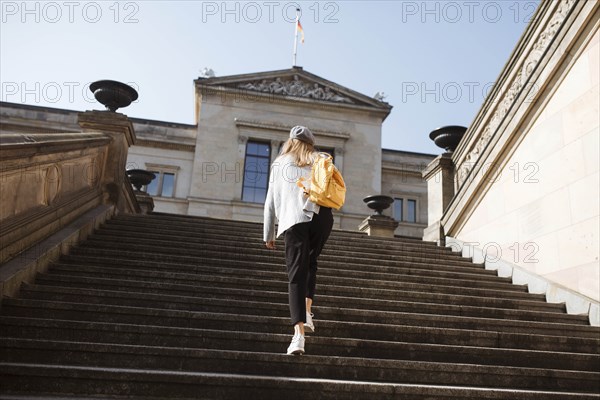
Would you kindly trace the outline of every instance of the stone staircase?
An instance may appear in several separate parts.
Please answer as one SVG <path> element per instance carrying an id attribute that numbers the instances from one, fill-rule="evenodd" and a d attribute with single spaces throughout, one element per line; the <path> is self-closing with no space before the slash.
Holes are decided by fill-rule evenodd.
<path id="1" fill-rule="evenodd" d="M 85 242 L 37 278 L 35 284 L 24 284 L 19 298 L 3 298 L 0 310 L 0 399 L 126 399 L 411 399 L 600 399 L 600 329 L 588 325 L 586 316 L 566 315 L 564 305 L 546 303 L 543 295 L 529 294 L 525 286 L 518 286 L 444 248 L 411 239 L 377 239 L 352 232 L 334 231 L 320 259 L 315 315 L 316 333 L 308 336 L 305 356 L 289 356 L 284 353 L 291 338 L 282 241 L 275 252 L 263 248 L 261 224 L 161 214 L 142 216 L 120 216 L 108 222 Z"/>

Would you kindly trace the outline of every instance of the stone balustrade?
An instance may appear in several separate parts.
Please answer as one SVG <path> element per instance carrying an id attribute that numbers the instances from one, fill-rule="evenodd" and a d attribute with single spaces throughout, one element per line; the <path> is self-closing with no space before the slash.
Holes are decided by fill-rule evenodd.
<path id="1" fill-rule="evenodd" d="M 72 236 L 66 235 L 52 246 L 46 242 L 77 223 L 76 241 L 81 239 L 79 231 L 91 232 L 98 221 L 102 221 L 116 213 L 139 213 L 141 210 L 125 172 L 128 148 L 136 141 L 132 124 L 125 115 L 106 111 L 86 111 L 77 116 L 82 132 L 57 132 L 53 130 L 44 133 L 42 128 L 30 129 L 26 126 L 18 126 L 11 121 L 3 126 L 0 138 L 0 269 L 1 296 L 15 294 L 21 282 L 32 279 L 36 272 L 44 271 L 52 260 L 58 243 L 59 253 L 68 251 L 68 247 L 73 243 Z M 93 225 L 81 219 L 85 216 L 90 216 Z M 71 237 L 67 246 L 63 242 L 65 237 Z M 53 257 L 47 257 L 52 248 Z"/>

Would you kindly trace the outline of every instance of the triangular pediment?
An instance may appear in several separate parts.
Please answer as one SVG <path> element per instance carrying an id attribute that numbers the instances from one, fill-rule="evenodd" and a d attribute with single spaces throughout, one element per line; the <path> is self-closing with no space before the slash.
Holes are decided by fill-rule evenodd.
<path id="1" fill-rule="evenodd" d="M 321 102 L 360 106 L 365 106 L 388 111 L 392 108 L 389 104 L 381 100 L 370 97 L 305 71 L 298 66 L 291 69 L 220 77 L 199 78 L 196 82 L 202 86 L 219 87 L 293 98 L 299 98 Z"/>

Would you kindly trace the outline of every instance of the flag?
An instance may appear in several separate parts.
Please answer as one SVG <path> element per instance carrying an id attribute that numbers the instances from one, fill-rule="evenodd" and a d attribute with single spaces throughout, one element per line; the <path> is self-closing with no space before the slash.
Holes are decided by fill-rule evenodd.
<path id="1" fill-rule="evenodd" d="M 304 43 L 304 32 L 301 24 L 299 18 L 297 21 L 297 28 L 300 33 L 301 37 L 301 43 Z"/>

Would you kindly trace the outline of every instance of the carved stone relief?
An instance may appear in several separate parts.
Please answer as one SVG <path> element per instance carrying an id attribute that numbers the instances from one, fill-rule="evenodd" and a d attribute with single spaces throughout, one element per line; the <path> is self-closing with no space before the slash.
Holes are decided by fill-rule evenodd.
<path id="1" fill-rule="evenodd" d="M 540 34 L 532 47 L 530 53 L 522 64 L 506 92 L 498 94 L 497 99 L 493 101 L 497 106 L 487 125 L 483 128 L 482 132 L 458 169 L 457 179 L 459 187 L 464 182 L 484 149 L 495 133 L 503 118 L 505 117 L 518 95 L 524 88 L 524 84 L 530 76 L 537 64 L 559 29 L 575 1 L 573 0 L 561 0 L 560 4 L 555 11 L 555 14 L 545 28 Z"/>
<path id="2" fill-rule="evenodd" d="M 293 79 L 289 80 L 283 80 L 279 77 L 272 80 L 263 79 L 262 81 L 251 82 L 238 85 L 238 88 L 255 91 L 274 94 L 308 98 L 327 101 L 346 103 L 350 104 L 354 103 L 351 99 L 327 87 L 321 85 L 317 83 L 307 82 L 300 79 L 298 75 L 294 75 Z"/>

